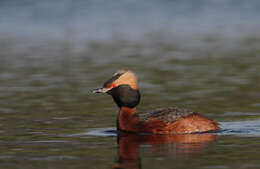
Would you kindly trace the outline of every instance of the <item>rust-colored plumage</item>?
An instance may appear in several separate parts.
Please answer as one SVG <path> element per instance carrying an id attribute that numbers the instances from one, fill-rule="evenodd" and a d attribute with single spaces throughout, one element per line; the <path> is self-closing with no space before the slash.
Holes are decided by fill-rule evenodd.
<path id="1" fill-rule="evenodd" d="M 122 107 L 120 110 L 118 117 L 118 127 L 120 130 L 132 132 L 143 132 L 163 134 L 179 134 L 207 132 L 211 131 L 215 131 L 219 129 L 218 124 L 218 123 L 203 116 L 197 113 L 192 113 L 188 114 L 180 115 L 179 114 L 177 118 L 171 120 L 167 119 L 164 120 L 165 116 L 163 113 L 161 118 L 160 116 L 154 117 L 152 115 L 143 119 L 142 115 L 140 115 L 136 114 L 136 110 L 137 109 L 133 108 Z M 167 112 L 170 114 L 175 114 L 173 115 L 174 117 L 176 112 Z M 163 111 L 163 109 L 160 110 Z"/>
<path id="2" fill-rule="evenodd" d="M 140 94 L 138 88 L 137 79 L 133 72 L 129 71 L 120 71 L 115 73 L 113 77 L 105 83 L 103 88 L 93 91 L 96 93 L 107 93 L 111 95 L 119 107 L 120 111 L 117 118 L 117 126 L 119 130 L 130 132 L 142 132 L 146 133 L 169 134 L 176 134 L 197 133 L 213 131 L 217 131 L 219 127 L 218 123 L 203 116 L 197 113 L 188 110 L 175 107 L 164 108 L 155 110 L 147 113 L 141 114 L 136 114 L 136 107 L 139 103 L 140 99 Z"/>

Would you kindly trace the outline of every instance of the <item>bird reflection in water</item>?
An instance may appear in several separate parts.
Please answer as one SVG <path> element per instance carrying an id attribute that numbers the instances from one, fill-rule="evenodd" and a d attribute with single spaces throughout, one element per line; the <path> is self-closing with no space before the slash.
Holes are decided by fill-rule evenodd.
<path id="1" fill-rule="evenodd" d="M 158 153 L 166 155 L 172 154 L 193 153 L 199 152 L 208 145 L 208 144 L 217 140 L 217 135 L 211 134 L 200 134 L 166 135 L 144 135 L 129 133 L 123 133 L 118 136 L 118 159 L 116 163 L 113 167 L 115 169 L 142 169 L 141 163 L 141 159 L 138 155 L 139 150 L 141 145 L 147 145 L 151 146 L 152 153 Z"/>

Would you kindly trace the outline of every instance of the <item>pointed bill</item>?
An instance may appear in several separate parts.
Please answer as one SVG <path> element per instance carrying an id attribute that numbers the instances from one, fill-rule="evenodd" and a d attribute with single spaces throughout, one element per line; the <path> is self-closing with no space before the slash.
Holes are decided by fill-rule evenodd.
<path id="1" fill-rule="evenodd" d="M 99 89 L 95 89 L 91 92 L 94 93 L 105 93 L 112 89 L 113 88 L 97 88 Z"/>

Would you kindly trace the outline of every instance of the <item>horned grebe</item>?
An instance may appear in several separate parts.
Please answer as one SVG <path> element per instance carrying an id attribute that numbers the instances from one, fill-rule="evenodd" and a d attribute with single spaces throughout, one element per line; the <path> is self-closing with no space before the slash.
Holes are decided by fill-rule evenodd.
<path id="1" fill-rule="evenodd" d="M 135 75 L 132 71 L 121 71 L 116 72 L 111 79 L 104 83 L 103 87 L 95 90 L 94 89 L 93 93 L 106 93 L 112 96 L 115 102 L 120 109 L 119 113 L 117 117 L 117 129 L 122 131 L 140 133 L 174 134 L 199 133 L 204 132 L 217 131 L 219 127 L 218 123 L 199 114 L 188 110 L 176 107 L 162 108 L 151 111 L 147 113 L 141 114 L 136 114 L 136 106 L 139 104 L 141 96 L 138 88 L 137 79 Z"/>

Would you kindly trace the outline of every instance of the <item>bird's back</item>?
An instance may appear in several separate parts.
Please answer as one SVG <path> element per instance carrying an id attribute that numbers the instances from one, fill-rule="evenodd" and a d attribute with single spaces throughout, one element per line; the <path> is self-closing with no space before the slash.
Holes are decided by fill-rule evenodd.
<path id="1" fill-rule="evenodd" d="M 160 134 L 181 133 L 181 134 L 188 133 L 195 133 L 204 132 L 215 131 L 219 129 L 218 123 L 203 116 L 198 113 L 185 109 L 176 107 L 171 107 L 167 108 L 162 108 L 151 111 L 146 113 L 141 114 L 137 114 L 140 121 L 140 130 L 144 132 L 158 133 Z"/>
<path id="2" fill-rule="evenodd" d="M 166 122 L 166 123 L 175 121 L 182 117 L 185 117 L 194 113 L 194 112 L 191 111 L 186 109 L 175 107 L 170 107 L 166 108 L 162 108 L 156 109 L 145 113 L 139 114 L 138 115 L 140 120 L 144 122 L 148 122 L 150 119 L 155 118 L 164 122 Z"/>

